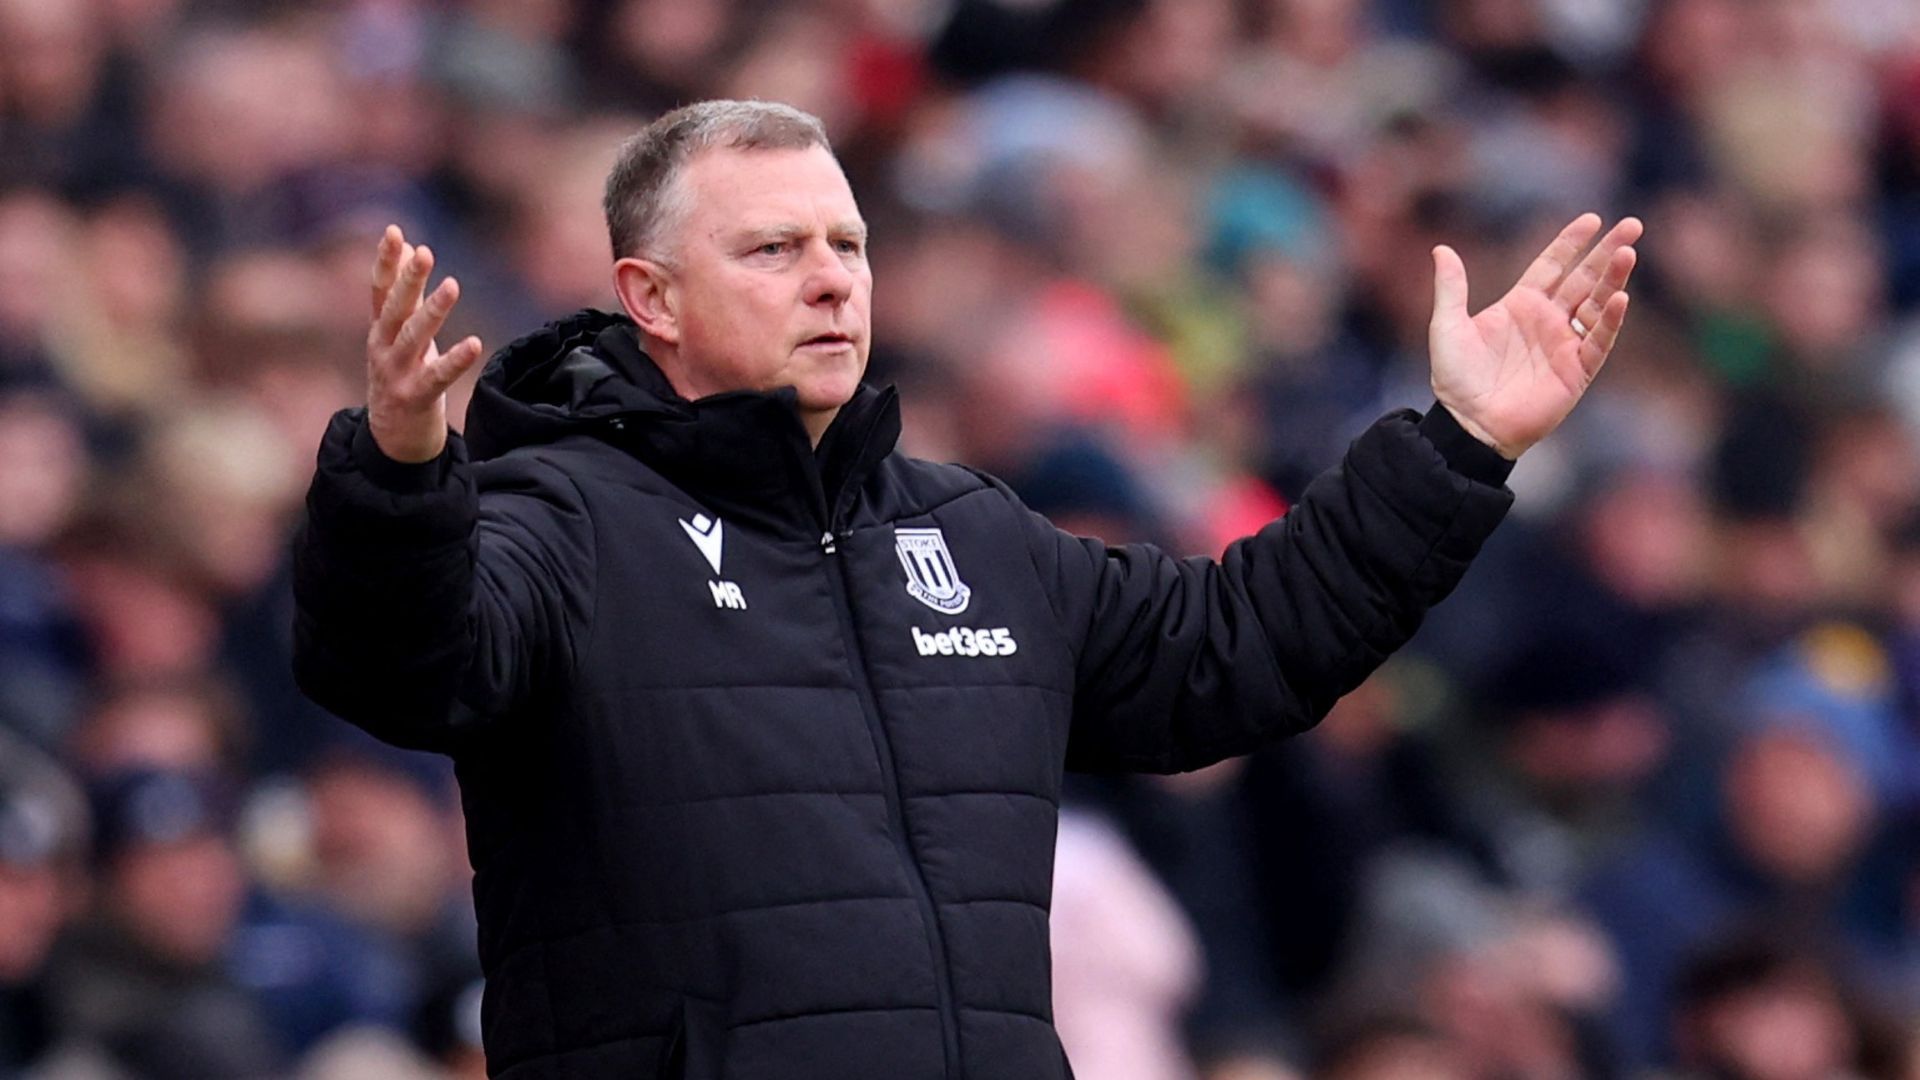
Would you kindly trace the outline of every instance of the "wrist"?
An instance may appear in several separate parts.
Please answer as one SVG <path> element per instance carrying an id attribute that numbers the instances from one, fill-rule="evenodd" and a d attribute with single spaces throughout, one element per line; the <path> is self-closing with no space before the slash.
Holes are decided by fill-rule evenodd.
<path id="1" fill-rule="evenodd" d="M 1519 451 L 1515 450 L 1511 456 L 1474 425 L 1437 400 L 1429 409 L 1419 425 L 1420 432 L 1439 453 L 1453 471 L 1474 480 L 1496 486 L 1503 485 L 1510 474 Z"/>
<path id="2" fill-rule="evenodd" d="M 403 464 L 423 464 L 438 458 L 446 447 L 447 431 L 444 416 L 435 414 L 397 418 L 384 411 L 369 407 L 367 430 L 379 451 L 390 460 Z"/>
<path id="3" fill-rule="evenodd" d="M 402 492 L 432 491 L 442 485 L 448 468 L 456 456 L 452 440 L 444 437 L 442 449 L 435 457 L 421 462 L 408 462 L 391 457 L 377 441 L 370 423 L 361 423 L 353 433 L 349 445 L 349 454 L 356 467 L 377 485 L 389 491 Z"/>
<path id="4" fill-rule="evenodd" d="M 1437 395 L 1434 408 L 1444 411 L 1463 432 L 1481 444 L 1492 450 L 1509 462 L 1517 461 L 1530 444 L 1525 445 L 1515 444 L 1498 439 L 1466 411 L 1454 408 Z"/>

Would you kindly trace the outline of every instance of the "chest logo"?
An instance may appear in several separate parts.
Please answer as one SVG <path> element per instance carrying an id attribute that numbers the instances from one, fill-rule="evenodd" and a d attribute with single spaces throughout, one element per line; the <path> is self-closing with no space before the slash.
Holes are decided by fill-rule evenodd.
<path id="1" fill-rule="evenodd" d="M 679 519 L 679 523 L 685 533 L 699 549 L 716 574 L 720 574 L 723 542 L 723 523 L 704 514 L 696 514 L 691 520 Z"/>
<path id="2" fill-rule="evenodd" d="M 936 611 L 948 615 L 957 615 L 967 610 L 972 590 L 960 579 L 941 530 L 937 528 L 896 529 L 896 550 L 906 574 L 906 588 L 909 594 Z"/>
<path id="3" fill-rule="evenodd" d="M 712 568 L 715 575 L 721 574 L 723 542 L 723 527 L 721 522 L 704 514 L 695 514 L 691 520 L 679 518 L 678 523 Z M 744 611 L 748 605 L 740 586 L 736 582 L 725 580 L 709 580 L 708 585 L 715 608 Z"/>

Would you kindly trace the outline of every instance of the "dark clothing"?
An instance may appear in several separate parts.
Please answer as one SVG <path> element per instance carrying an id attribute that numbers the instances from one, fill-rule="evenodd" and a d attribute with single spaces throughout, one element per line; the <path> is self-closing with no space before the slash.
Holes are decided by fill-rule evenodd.
<path id="1" fill-rule="evenodd" d="M 1718 821 L 1687 834 L 1671 828 L 1658 829 L 1594 873 L 1577 898 L 1612 943 L 1621 968 L 1621 988 L 1605 1021 L 1615 1060 L 1628 1069 L 1674 1063 L 1676 1049 L 1672 1043 L 1677 984 L 1689 963 L 1703 951 L 1748 932 L 1763 931 L 1831 955 L 1848 955 L 1859 937 L 1847 920 L 1857 881 L 1844 879 L 1817 885 L 1793 884 L 1773 878 L 1749 860 L 1724 822 Z M 1876 942 L 1860 955 L 1885 954 L 1885 947 Z"/>
<path id="2" fill-rule="evenodd" d="M 217 964 L 187 965 L 163 958 L 137 942 L 129 930 L 102 919 L 83 925 L 63 939 L 50 962 L 47 983 L 55 1030 L 71 1046 L 96 1052 L 117 1068 L 140 1080 L 255 1080 L 284 1073 L 284 1055 L 256 1001 Z"/>
<path id="3" fill-rule="evenodd" d="M 482 1027 L 494 1077 L 883 1078 L 1058 1078 L 1068 1074 L 1051 1022 L 1047 907 L 1062 769 L 1176 771 L 1199 767 L 1308 727 L 1402 642 L 1455 582 L 1512 497 L 1448 467 L 1487 468 L 1490 454 L 1446 419 L 1388 416 L 1284 519 L 1232 547 L 1219 564 L 1068 537 L 987 476 L 898 454 L 894 395 L 863 388 L 812 451 L 788 390 L 680 400 L 638 348 L 627 320 L 586 311 L 512 344 L 487 365 L 463 439 L 430 464 L 405 467 L 380 455 L 358 411 L 337 415 L 324 441 L 296 557 L 296 674 L 316 700 L 385 739 L 454 756 L 466 810 L 487 989 Z"/>
<path id="4" fill-rule="evenodd" d="M 49 1050 L 55 1036 L 44 986 L 38 979 L 21 984 L 0 984 L 0 1078 L 17 1077 Z"/>

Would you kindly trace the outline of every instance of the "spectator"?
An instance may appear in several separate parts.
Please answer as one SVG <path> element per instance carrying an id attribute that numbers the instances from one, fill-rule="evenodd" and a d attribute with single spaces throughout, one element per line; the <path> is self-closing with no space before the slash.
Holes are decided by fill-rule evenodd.
<path id="1" fill-rule="evenodd" d="M 279 1067 L 281 1053 L 257 1003 L 224 973 L 221 962 L 242 907 L 245 885 L 242 868 L 229 840 L 229 794 L 203 773 L 142 769 L 102 778 L 94 787 L 95 855 L 101 887 L 85 926 L 63 945 L 48 977 L 58 1032 L 76 1054 L 89 1054 L 140 1080 L 178 1080 L 258 1077 Z"/>
<path id="2" fill-rule="evenodd" d="M 1795 947 L 1787 937 L 1751 935 L 1717 943 L 1690 960 L 1679 976 L 1674 994 L 1674 1020 L 1682 1077 L 1721 1077 L 1727 1080 L 1826 1080 L 1837 1077 L 1897 1077 L 1905 1074 L 1896 1057 L 1870 1044 L 1871 1038 L 1833 967 L 1805 947 Z"/>
<path id="3" fill-rule="evenodd" d="M 15 1075 L 42 1060 L 65 1033 L 54 1010 L 47 980 L 47 961 L 59 932 L 74 914 L 84 887 L 84 865 L 89 827 L 83 793 L 55 762 L 11 737 L 0 735 L 0 1074 Z"/>
<path id="4" fill-rule="evenodd" d="M 1745 920 L 1776 919 L 1791 925 L 1803 939 L 1837 949 L 1846 945 L 1850 930 L 1842 911 L 1873 821 L 1866 779 L 1828 737 L 1813 729 L 1760 725 L 1736 743 L 1721 775 L 1718 814 L 1697 832 L 1661 829 L 1596 873 L 1583 892 L 1586 905 L 1610 937 L 1622 961 L 1625 984 L 1610 1022 L 1616 1048 L 1629 1065 L 1665 1061 L 1671 1049 L 1663 1023 L 1670 1010 L 1669 987 L 1687 956 L 1723 928 Z"/>
<path id="5" fill-rule="evenodd" d="M 1121 1080 L 1190 1080 L 1197 1075 L 1182 1044 L 1181 1019 L 1198 979 L 1198 947 L 1177 906 L 1113 827 L 1093 815 L 1063 814 L 1056 860 L 1055 901 L 1052 918 L 1055 1016 L 1062 1042 L 1078 1073 Z"/>
<path id="6" fill-rule="evenodd" d="M 67 741 L 69 755 L 87 777 L 102 777 L 139 768 L 221 773 L 240 764 L 250 732 L 230 689 L 213 677 L 187 675 L 132 680 L 105 688 Z"/>

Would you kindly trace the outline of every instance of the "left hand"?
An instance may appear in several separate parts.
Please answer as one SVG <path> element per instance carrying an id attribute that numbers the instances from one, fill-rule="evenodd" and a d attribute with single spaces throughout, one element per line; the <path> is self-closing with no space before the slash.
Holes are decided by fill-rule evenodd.
<path id="1" fill-rule="evenodd" d="M 1582 259 L 1581 253 L 1600 231 L 1602 219 L 1591 212 L 1574 219 L 1536 259 L 1507 294 L 1477 315 L 1469 316 L 1467 272 L 1457 252 L 1444 245 L 1435 248 L 1435 309 L 1430 326 L 1431 384 L 1438 401 L 1452 413 L 1464 429 L 1511 460 L 1556 428 L 1572 409 L 1605 362 L 1624 322 L 1629 300 L 1624 288 L 1637 259 L 1633 244 L 1643 232 L 1640 220 L 1625 217 Z M 1573 320 L 1589 329 L 1582 335 Z"/>

